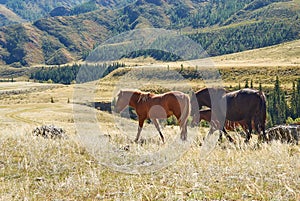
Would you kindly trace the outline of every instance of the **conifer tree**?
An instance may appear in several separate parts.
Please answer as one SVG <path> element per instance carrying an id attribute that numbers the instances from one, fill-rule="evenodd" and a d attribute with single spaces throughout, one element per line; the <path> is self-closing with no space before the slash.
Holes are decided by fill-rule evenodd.
<path id="1" fill-rule="evenodd" d="M 248 78 L 245 83 L 245 88 L 249 88 Z"/>

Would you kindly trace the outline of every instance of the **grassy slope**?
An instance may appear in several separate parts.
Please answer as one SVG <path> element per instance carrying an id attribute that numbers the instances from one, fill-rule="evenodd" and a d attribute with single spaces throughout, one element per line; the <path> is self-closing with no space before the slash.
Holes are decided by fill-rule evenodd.
<path id="1" fill-rule="evenodd" d="M 233 86 L 239 82 L 243 85 L 247 79 L 250 80 L 252 79 L 257 87 L 258 87 L 259 82 L 266 85 L 271 85 L 272 87 L 276 76 L 278 75 L 281 81 L 284 85 L 282 87 L 288 90 L 291 89 L 292 82 L 300 78 L 300 39 L 295 41 L 289 42 L 278 45 L 237 53 L 215 57 L 211 58 L 215 65 L 223 71 L 224 73 L 222 78 L 228 83 L 232 83 Z"/>
<path id="2" fill-rule="evenodd" d="M 284 43 L 277 45 L 243 52 L 220 56 L 211 58 L 217 66 L 232 66 L 230 67 L 238 66 L 236 67 L 247 66 L 300 66 L 300 40 Z"/>
<path id="3" fill-rule="evenodd" d="M 55 86 L 48 88 L 43 84 L 30 84 L 26 87 L 24 83 L 3 84 L 1 90 L 32 89 L 30 93 L 1 96 L 0 137 L 1 152 L 0 157 L 0 200 L 32 199 L 43 200 L 63 199 L 72 200 L 113 200 L 117 199 L 126 200 L 175 200 L 202 199 L 251 200 L 299 200 L 300 193 L 299 178 L 300 146 L 276 143 L 257 145 L 255 135 L 249 145 L 245 145 L 242 138 L 236 133 L 230 133 L 237 141 L 237 146 L 230 144 L 225 140 L 221 145 L 217 145 L 212 153 L 205 149 L 202 138 L 207 132 L 207 128 L 195 129 L 189 129 L 189 140 L 192 135 L 196 135 L 186 153 L 167 167 L 155 173 L 134 175 L 116 172 L 109 166 L 100 165 L 97 160 L 80 142 L 76 140 L 73 105 L 67 103 L 67 99 L 73 95 L 73 86 Z M 112 153 L 120 154 L 129 158 L 142 153 L 146 154 L 162 150 L 170 145 L 174 137 L 179 137 L 177 127 L 171 128 L 165 127 L 163 131 L 167 140 L 166 144 L 162 145 L 153 125 L 147 125 L 141 136 L 149 142 L 143 146 L 131 143 L 136 131 L 137 122 L 133 122 L 133 134 L 127 139 L 125 134 L 116 129 L 113 115 L 103 112 L 97 111 L 97 124 L 101 125 L 102 131 L 111 136 L 111 143 L 115 143 L 120 150 Z M 69 138 L 62 140 L 50 140 L 32 136 L 31 132 L 34 127 L 44 124 L 54 124 L 65 129 Z M 108 98 L 111 94 L 116 80 L 110 79 L 104 79 L 96 85 L 100 95 Z M 102 155 L 103 159 L 109 158 L 111 152 L 107 152 L 108 156 Z M 126 146 L 130 146 L 128 152 L 121 149 Z M 110 163 L 119 163 L 117 159 L 111 159 Z M 54 97 L 55 103 L 50 103 L 50 97 Z M 91 110 L 83 107 L 87 115 Z M 168 155 L 172 155 L 173 153 L 163 152 Z M 130 122 L 123 120 L 125 125 Z M 147 127 L 151 132 L 147 131 Z"/>

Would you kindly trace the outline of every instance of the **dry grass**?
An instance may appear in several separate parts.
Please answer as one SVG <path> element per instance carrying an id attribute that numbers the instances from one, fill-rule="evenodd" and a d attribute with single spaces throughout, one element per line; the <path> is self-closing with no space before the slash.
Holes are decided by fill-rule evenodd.
<path id="1" fill-rule="evenodd" d="M 117 199 L 126 200 L 248 200 L 299 200 L 300 192 L 299 168 L 300 164 L 300 147 L 275 142 L 268 144 L 263 144 L 258 147 L 255 143 L 238 148 L 225 142 L 218 146 L 207 156 L 205 152 L 195 139 L 190 148 L 181 158 L 155 173 L 143 174 L 128 174 L 113 171 L 110 167 L 99 165 L 97 160 L 75 141 L 69 139 L 65 140 L 47 140 L 40 137 L 34 137 L 24 130 L 16 131 L 6 130 L 1 135 L 1 143 L 2 151 L 0 155 L 0 200 L 17 200 L 21 199 L 40 200 L 113 200 Z M 140 145 L 130 144 L 143 149 Z"/>
<path id="2" fill-rule="evenodd" d="M 258 66 L 256 67 L 267 66 L 273 67 L 282 66 L 299 66 L 300 62 L 300 40 L 295 40 L 295 41 L 284 43 L 277 45 L 263 48 L 236 53 L 222 56 L 214 57 L 212 59 L 217 66 L 228 66 L 233 67 L 242 66 L 247 67 Z"/>
<path id="3" fill-rule="evenodd" d="M 85 102 L 102 101 L 111 101 L 118 87 L 130 86 L 130 82 L 124 83 L 120 77 L 108 77 L 100 81 L 78 86 L 67 86 L 47 84 L 23 83 L 0 84 L 0 90 L 7 90 L 0 98 L 0 129 L 0 200 L 300 200 L 300 145 L 283 144 L 275 141 L 269 144 L 258 144 L 255 135 L 249 144 L 243 144 L 243 138 L 238 134 L 232 131 L 231 135 L 237 140 L 236 146 L 224 139 L 221 143 L 214 144 L 217 138 L 213 136 L 206 141 L 202 141 L 209 128 L 189 128 L 188 142 L 182 144 L 179 140 L 179 128 L 175 126 L 163 126 L 163 132 L 166 138 L 166 143 L 162 144 L 153 124 L 146 124 L 141 137 L 141 144 L 131 143 L 136 134 L 137 122 L 116 116 L 81 105 L 73 104 L 73 101 Z M 43 124 L 52 124 L 64 128 L 68 135 L 67 139 L 50 140 L 35 136 L 31 133 L 34 128 Z M 177 89 L 185 89 L 186 85 L 178 81 L 170 84 L 168 80 L 156 82 L 155 84 Z M 99 146 L 94 151 L 84 145 L 86 139 L 94 139 Z M 195 81 L 188 83 L 193 88 L 203 86 L 203 82 Z M 225 84 L 235 83 L 226 77 Z M 143 87 L 148 89 L 152 86 L 150 82 Z M 78 92 L 86 92 L 77 99 Z M 262 73 L 258 75 L 262 77 L 264 71 L 255 70 Z M 91 98 L 87 94 L 97 94 Z M 10 93 L 17 90 L 21 93 Z M 52 96 L 54 103 L 50 102 Z M 96 126 L 95 131 L 91 125 Z"/>

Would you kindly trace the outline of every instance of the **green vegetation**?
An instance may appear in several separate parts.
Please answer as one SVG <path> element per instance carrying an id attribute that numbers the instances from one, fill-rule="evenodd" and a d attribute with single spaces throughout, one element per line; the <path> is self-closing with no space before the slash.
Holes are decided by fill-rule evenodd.
<path id="1" fill-rule="evenodd" d="M 76 6 L 72 8 L 69 14 L 70 15 L 78 15 L 80 14 L 89 12 L 99 9 L 98 5 L 96 0 L 93 0 L 86 2 Z"/>
<path id="2" fill-rule="evenodd" d="M 293 119 L 300 117 L 300 78 L 295 82 L 293 82 L 293 86 L 291 94 L 288 95 L 285 91 L 282 90 L 280 86 L 280 82 L 278 77 L 277 75 L 273 91 L 270 92 L 267 97 L 268 97 L 268 110 L 270 122 L 268 122 L 269 126 L 277 125 L 286 123 L 287 122 L 293 122 Z"/>
<path id="3" fill-rule="evenodd" d="M 300 38 L 299 37 L 300 23 L 298 20 L 297 22 L 285 20 L 277 20 L 276 22 L 272 20 L 270 21 L 266 20 L 264 21 L 252 22 L 238 25 L 240 26 L 230 26 L 206 31 L 202 31 L 196 34 L 190 34 L 189 37 L 196 41 L 206 50 L 209 55 L 214 56 L 232 53 L 237 52 L 269 46 Z"/>
<path id="4" fill-rule="evenodd" d="M 72 7 L 76 5 L 84 2 L 84 0 L 71 0 L 73 1 L 65 0 L 60 1 L 52 0 L 43 1 L 37 0 L 2 0 L 0 3 L 4 5 L 12 10 L 17 14 L 23 18 L 30 21 L 34 21 L 45 16 L 53 9 L 59 6 L 61 6 Z"/>
<path id="5" fill-rule="evenodd" d="M 155 60 L 166 61 L 177 61 L 181 59 L 179 56 L 165 51 L 153 49 L 150 49 L 146 50 L 141 50 L 132 52 L 128 55 L 124 55 L 124 58 L 136 58 L 142 56 L 147 57 L 151 57 L 155 59 Z"/>
<path id="6" fill-rule="evenodd" d="M 118 63 L 112 63 L 114 64 L 106 65 L 108 64 L 99 65 L 83 64 L 85 65 L 77 64 L 73 64 L 72 66 L 66 65 L 68 66 L 58 67 L 60 66 L 54 67 L 43 67 L 39 68 L 30 74 L 30 79 L 37 80 L 43 82 L 51 82 L 65 84 L 70 84 L 75 82 L 80 83 L 92 81 L 97 80 L 107 75 L 114 70 L 120 67 L 124 67 L 124 64 Z"/>
<path id="7" fill-rule="evenodd" d="M 13 26 L 5 28 L 6 36 L 6 51 L 1 56 L 6 63 L 8 64 L 19 63 L 23 66 L 27 65 L 26 59 L 25 61 L 24 58 L 26 54 L 25 50 L 23 46 L 29 39 L 29 38 L 26 33 L 26 31 L 24 27 L 19 25 L 13 25 Z"/>
<path id="8" fill-rule="evenodd" d="M 241 1 L 237 0 L 231 0 L 227 1 L 223 0 L 222 1 L 218 0 L 213 0 L 208 3 L 204 1 L 198 1 L 196 0 L 197 4 L 196 10 L 189 10 L 188 6 L 181 2 L 175 3 L 174 7 L 170 9 L 169 13 L 172 21 L 174 25 L 179 24 L 182 26 L 191 26 L 194 28 L 202 28 L 212 26 L 218 24 L 222 24 L 228 20 L 231 16 L 249 4 L 251 4 L 252 0 Z"/>

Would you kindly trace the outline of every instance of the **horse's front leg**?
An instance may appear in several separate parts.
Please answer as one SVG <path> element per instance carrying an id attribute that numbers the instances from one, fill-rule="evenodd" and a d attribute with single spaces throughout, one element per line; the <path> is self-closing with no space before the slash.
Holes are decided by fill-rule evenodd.
<path id="1" fill-rule="evenodd" d="M 142 117 L 144 118 L 139 117 L 139 125 L 137 135 L 134 141 L 137 142 L 138 142 L 140 135 L 141 132 L 143 127 L 144 122 L 146 118 Z"/>
<path id="2" fill-rule="evenodd" d="M 158 121 L 156 120 L 158 119 L 151 119 L 151 120 L 154 124 L 159 133 L 163 143 L 164 143 L 164 137 L 161 132 Z"/>
<path id="3" fill-rule="evenodd" d="M 225 129 L 223 126 L 222 132 L 223 131 L 228 140 L 232 143 L 235 143 L 234 139 L 231 137 Z"/>

